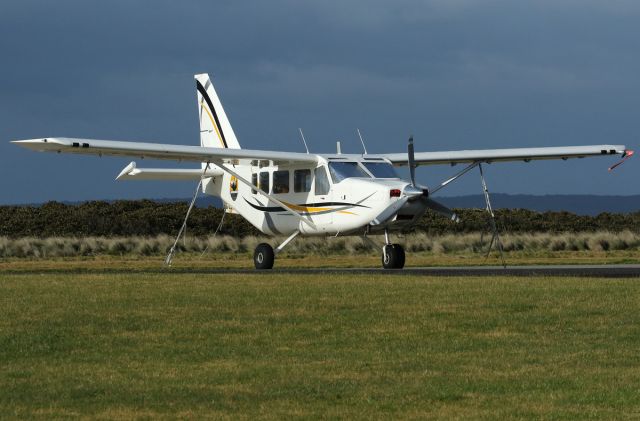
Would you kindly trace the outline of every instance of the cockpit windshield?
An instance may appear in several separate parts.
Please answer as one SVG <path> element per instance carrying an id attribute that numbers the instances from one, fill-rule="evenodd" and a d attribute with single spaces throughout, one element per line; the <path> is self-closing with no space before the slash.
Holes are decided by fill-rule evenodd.
<path id="1" fill-rule="evenodd" d="M 367 178 L 371 177 L 355 162 L 338 162 L 334 161 L 329 163 L 329 171 L 334 184 L 338 183 L 346 178 L 354 177 Z"/>
<path id="2" fill-rule="evenodd" d="M 363 162 L 363 164 L 370 173 L 376 178 L 399 178 L 399 177 L 392 165 L 391 165 L 386 162 Z"/>

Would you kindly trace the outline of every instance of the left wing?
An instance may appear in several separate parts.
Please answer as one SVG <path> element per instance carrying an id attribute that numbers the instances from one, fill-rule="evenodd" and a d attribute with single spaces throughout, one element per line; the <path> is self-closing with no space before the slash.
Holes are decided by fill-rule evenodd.
<path id="1" fill-rule="evenodd" d="M 318 156 L 312 154 L 289 152 L 220 148 L 152 143 L 66 138 L 43 138 L 41 139 L 18 140 L 11 142 L 32 150 L 96 155 L 122 156 L 181 161 L 208 162 L 216 164 L 248 164 L 253 161 L 268 160 L 277 164 L 288 163 L 318 163 Z"/>
<path id="2" fill-rule="evenodd" d="M 574 146 L 550 147 L 498 149 L 476 150 L 443 151 L 439 152 L 415 152 L 415 165 L 437 165 L 480 162 L 485 163 L 515 161 L 522 161 L 560 159 L 566 160 L 570 158 L 582 158 L 592 156 L 613 155 L 620 154 L 624 157 L 633 153 L 632 151 L 627 151 L 624 145 L 592 145 L 588 146 Z M 368 156 L 388 159 L 394 166 L 402 166 L 407 165 L 408 153 L 394 153 L 390 154 L 368 155 Z"/>

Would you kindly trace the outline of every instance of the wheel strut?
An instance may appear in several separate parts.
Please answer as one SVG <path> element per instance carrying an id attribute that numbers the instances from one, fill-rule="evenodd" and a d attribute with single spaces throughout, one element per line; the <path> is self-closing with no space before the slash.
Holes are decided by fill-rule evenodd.
<path id="1" fill-rule="evenodd" d="M 268 269 L 272 269 L 275 261 L 275 256 L 283 250 L 296 236 L 300 234 L 300 231 L 296 230 L 275 249 L 270 245 L 266 243 L 262 243 L 257 246 L 254 252 L 254 264 L 256 269 L 261 270 Z"/>
<path id="2" fill-rule="evenodd" d="M 388 233 L 386 228 L 384 232 L 385 238 L 385 243 L 383 247 L 382 254 L 382 262 L 383 268 L 388 269 L 403 269 L 405 262 L 405 254 L 404 250 L 401 245 L 397 244 L 391 244 Z"/>

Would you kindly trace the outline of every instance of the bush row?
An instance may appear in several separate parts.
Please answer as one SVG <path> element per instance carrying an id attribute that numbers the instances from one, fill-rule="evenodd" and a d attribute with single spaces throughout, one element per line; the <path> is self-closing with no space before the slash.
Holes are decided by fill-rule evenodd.
<path id="1" fill-rule="evenodd" d="M 181 225 L 188 206 L 183 202 L 161 203 L 148 200 L 107 202 L 93 201 L 75 205 L 52 202 L 39 206 L 0 206 L 0 236 L 15 238 L 28 236 L 41 238 L 64 236 L 157 236 L 162 234 L 175 235 Z M 504 231 L 517 233 L 532 232 L 587 232 L 604 231 L 619 232 L 627 230 L 637 233 L 640 229 L 640 212 L 625 214 L 615 214 L 603 213 L 597 216 L 582 216 L 567 212 L 538 212 L 520 209 L 515 210 L 503 209 L 496 212 L 499 227 Z M 433 235 L 441 235 L 447 233 L 468 233 L 486 230 L 488 226 L 487 212 L 477 209 L 459 209 L 462 223 L 454 224 L 445 218 L 428 211 L 412 232 L 423 232 Z M 198 236 L 212 235 L 218 225 L 223 211 L 213 207 L 194 209 L 189 220 L 188 229 L 191 234 Z M 240 215 L 229 214 L 225 218 L 220 234 L 238 237 L 261 234 Z"/>

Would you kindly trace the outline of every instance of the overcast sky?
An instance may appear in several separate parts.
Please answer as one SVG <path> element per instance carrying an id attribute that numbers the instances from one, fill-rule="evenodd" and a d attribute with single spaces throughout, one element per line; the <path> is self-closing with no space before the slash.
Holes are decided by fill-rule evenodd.
<path id="1" fill-rule="evenodd" d="M 7 143 L 11 140 L 50 136 L 149 141 L 194 145 L 199 144 L 194 73 L 209 72 L 243 148 L 304 151 L 296 130 L 302 126 L 312 152 L 333 152 L 338 139 L 346 152 L 361 152 L 355 129 L 360 127 L 370 152 L 404 152 L 408 135 L 414 133 L 417 151 L 612 143 L 638 149 L 640 98 L 640 2 L 579 0 L 495 1 L 450 0 L 284 1 L 37 1 L 1 2 L 0 8 L 0 203 L 29 203 L 53 200 L 190 197 L 195 183 L 114 182 L 114 178 L 130 160 L 35 153 Z M 610 174 L 606 169 L 616 158 L 490 165 L 486 170 L 490 190 L 505 193 L 640 194 L 640 160 L 633 159 Z M 480 193 L 479 177 L 473 172 L 442 195 Z M 453 172 L 452 168 L 420 168 L 419 181 L 432 185 Z M 166 162 L 146 161 L 143 165 L 168 166 Z"/>

